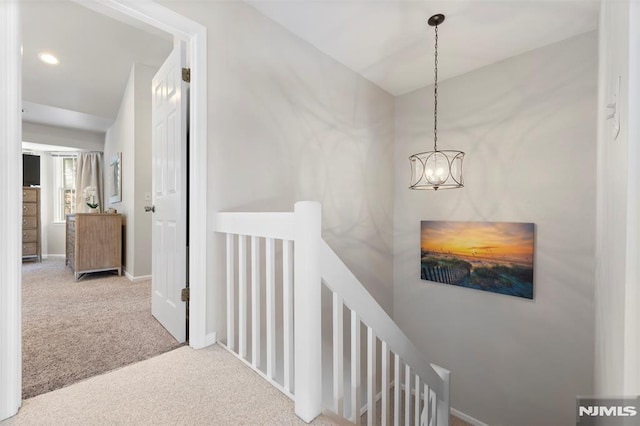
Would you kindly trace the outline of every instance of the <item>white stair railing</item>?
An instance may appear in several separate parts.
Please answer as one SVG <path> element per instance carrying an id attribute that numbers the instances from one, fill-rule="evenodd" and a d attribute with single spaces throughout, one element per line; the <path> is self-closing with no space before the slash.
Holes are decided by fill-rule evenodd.
<path id="1" fill-rule="evenodd" d="M 331 353 L 332 377 L 324 381 L 330 387 L 331 403 L 327 409 L 352 423 L 358 424 L 366 413 L 367 424 L 421 425 L 440 426 L 449 424 L 449 371 L 426 362 L 416 348 L 321 237 L 321 206 L 315 202 L 297 202 L 293 213 L 217 213 L 215 231 L 226 234 L 227 337 L 219 342 L 295 402 L 295 412 L 303 421 L 310 422 L 322 412 L 322 361 L 323 345 L 331 346 L 324 354 Z M 323 285 L 332 295 L 331 320 L 333 337 L 331 342 L 322 342 L 322 299 Z M 361 327 L 366 331 L 366 379 L 362 379 Z M 345 336 L 345 310 L 349 327 Z M 345 341 L 350 348 L 346 354 Z M 365 405 L 360 400 L 366 395 Z M 366 381 L 366 390 L 361 387 Z"/>

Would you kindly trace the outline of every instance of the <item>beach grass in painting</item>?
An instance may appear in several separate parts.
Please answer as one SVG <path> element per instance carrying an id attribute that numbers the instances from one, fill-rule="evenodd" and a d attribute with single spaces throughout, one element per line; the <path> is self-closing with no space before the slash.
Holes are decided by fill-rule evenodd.
<path id="1" fill-rule="evenodd" d="M 483 222 L 421 221 L 421 279 L 492 292 L 525 298 L 533 300 L 534 254 L 534 223 Z"/>

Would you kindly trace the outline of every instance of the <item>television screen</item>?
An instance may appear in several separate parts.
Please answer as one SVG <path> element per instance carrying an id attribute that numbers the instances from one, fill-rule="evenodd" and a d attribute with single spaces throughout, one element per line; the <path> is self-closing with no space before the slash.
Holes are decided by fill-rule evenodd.
<path id="1" fill-rule="evenodd" d="M 23 186 L 40 186 L 40 157 L 36 155 L 23 154 Z"/>

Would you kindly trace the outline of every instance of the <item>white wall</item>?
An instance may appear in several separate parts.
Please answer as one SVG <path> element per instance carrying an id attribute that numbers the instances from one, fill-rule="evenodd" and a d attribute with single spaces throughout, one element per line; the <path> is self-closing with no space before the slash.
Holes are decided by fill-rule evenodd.
<path id="1" fill-rule="evenodd" d="M 42 144 L 70 147 L 88 151 L 102 151 L 104 148 L 104 133 L 81 130 L 28 122 L 23 122 L 23 141 Z"/>
<path id="2" fill-rule="evenodd" d="M 452 370 L 452 407 L 488 424 L 505 425 L 574 424 L 576 395 L 593 393 L 595 195 L 596 135 L 597 33 L 591 32 L 486 67 L 439 84 L 438 130 L 440 149 L 460 149 L 467 153 L 464 166 L 465 189 L 433 192 L 408 190 L 409 154 L 433 149 L 432 86 L 396 98 L 396 154 L 394 265 L 394 318 L 430 361 Z M 420 280 L 420 220 L 535 222 L 536 228 L 534 299 L 530 300 Z"/>
<path id="3" fill-rule="evenodd" d="M 323 205 L 323 236 L 386 310 L 392 310 L 392 279 L 393 97 L 335 61 L 245 4 L 226 2 L 163 2 L 169 7 L 207 27 L 209 56 L 209 177 L 208 210 L 211 216 L 218 211 L 290 211 L 297 200 L 318 200 Z M 220 258 L 213 234 L 209 234 L 211 261 L 208 280 L 210 290 L 222 280 Z M 208 333 L 224 326 L 224 321 L 217 324 L 210 316 Z M 209 307 L 214 306 L 213 291 L 209 291 Z"/>
<path id="4" fill-rule="evenodd" d="M 640 258 L 640 217 L 638 204 L 640 155 L 638 144 L 640 137 L 640 125 L 637 119 L 629 120 L 640 113 L 640 87 L 636 78 L 640 70 L 640 6 L 633 2 L 601 2 L 600 39 L 598 175 L 598 210 L 596 281 L 596 334 L 595 389 L 597 395 L 640 395 Z M 606 109 L 606 104 L 613 102 L 619 76 L 621 80 L 620 95 L 618 99 L 621 126 L 619 135 L 615 140 L 612 131 L 613 121 L 605 118 L 611 111 Z"/>
<path id="5" fill-rule="evenodd" d="M 134 64 L 125 90 L 116 120 L 106 134 L 104 151 L 105 171 L 105 208 L 114 208 L 123 215 L 124 231 L 123 253 L 124 269 L 130 278 L 144 277 L 151 274 L 151 216 L 143 211 L 144 192 L 151 192 L 150 160 L 151 150 L 151 121 L 149 112 L 151 101 L 151 78 L 155 72 L 153 68 L 140 64 Z M 122 203 L 111 203 L 108 198 L 109 166 L 111 159 L 118 152 L 122 152 Z"/>
<path id="6" fill-rule="evenodd" d="M 65 229 L 64 224 L 58 224 L 53 222 L 54 209 L 53 206 L 54 185 L 53 162 L 50 154 L 43 152 L 37 152 L 41 160 L 40 166 L 41 174 L 40 196 L 41 210 L 41 249 L 43 257 L 60 255 L 64 256 L 65 252 Z"/>
<path id="7" fill-rule="evenodd" d="M 135 258 L 135 277 L 142 277 L 151 275 L 152 267 L 152 214 L 144 211 L 144 205 L 151 205 L 151 202 L 144 199 L 145 193 L 152 193 L 152 174 L 151 161 L 152 149 L 151 90 L 151 81 L 157 70 L 156 68 L 140 64 L 135 64 L 135 112 L 136 116 L 134 157 L 135 165 L 134 192 L 135 224 L 134 236 Z"/>

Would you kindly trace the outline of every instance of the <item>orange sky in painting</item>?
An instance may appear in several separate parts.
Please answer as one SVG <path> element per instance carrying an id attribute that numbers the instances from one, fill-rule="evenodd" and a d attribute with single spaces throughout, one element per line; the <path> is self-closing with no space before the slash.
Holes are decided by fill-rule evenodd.
<path id="1" fill-rule="evenodd" d="M 441 252 L 470 256 L 478 254 L 486 256 L 527 257 L 533 255 L 534 224 L 530 223 L 484 222 L 457 222 L 435 221 L 422 221 L 421 226 L 421 247 L 423 251 Z"/>

